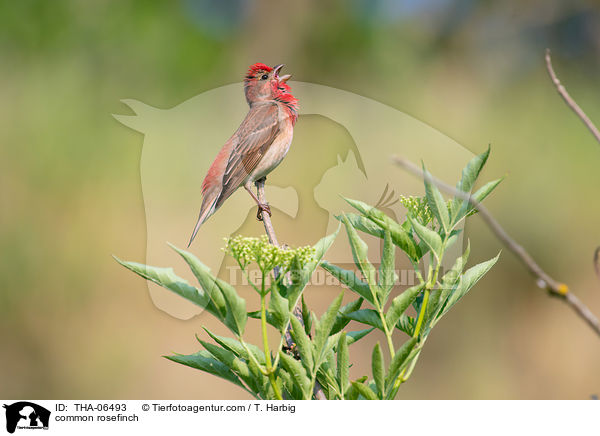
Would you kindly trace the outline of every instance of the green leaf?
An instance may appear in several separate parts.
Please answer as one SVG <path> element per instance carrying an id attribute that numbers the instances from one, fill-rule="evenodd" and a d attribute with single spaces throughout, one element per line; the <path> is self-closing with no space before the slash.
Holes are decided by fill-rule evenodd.
<path id="1" fill-rule="evenodd" d="M 357 311 L 349 313 L 346 316 L 351 319 L 371 326 L 379 329 L 383 331 L 383 325 L 380 318 L 379 313 L 372 309 L 362 309 Z"/>
<path id="2" fill-rule="evenodd" d="M 498 179 L 487 183 L 474 193 L 470 198 L 476 202 L 481 203 L 498 185 L 503 179 Z M 457 222 L 464 218 L 472 215 L 478 212 L 477 211 L 474 204 L 465 199 L 456 213 L 456 222 Z"/>
<path id="3" fill-rule="evenodd" d="M 397 325 L 396 323 L 396 328 L 397 328 L 408 335 L 408 336 L 412 336 L 413 335 L 416 323 L 415 319 L 405 314 L 403 314 L 398 321 Z"/>
<path id="4" fill-rule="evenodd" d="M 500 178 L 485 184 L 472 195 L 472 199 L 480 203 L 502 182 L 503 178 Z M 473 205 L 469 204 L 468 209 L 466 213 L 467 216 L 471 214 L 476 212 Z"/>
<path id="5" fill-rule="evenodd" d="M 356 311 L 361 307 L 364 298 L 359 298 L 341 307 L 338 313 L 330 334 L 331 335 L 335 334 L 342 330 L 350 321 L 346 314 Z"/>
<path id="6" fill-rule="evenodd" d="M 392 239 L 393 243 L 401 249 L 407 256 L 413 260 L 417 261 L 423 256 L 418 246 L 412 237 L 401 225 L 396 222 L 388 223 L 387 228 L 390 232 Z"/>
<path id="7" fill-rule="evenodd" d="M 311 311 L 311 322 L 313 326 L 315 333 L 319 330 L 319 320 L 314 312 L 315 311 Z"/>
<path id="8" fill-rule="evenodd" d="M 199 289 L 188 284 L 186 280 L 177 276 L 174 272 L 172 268 L 162 268 L 150 266 L 134 262 L 123 261 L 114 256 L 117 262 L 145 279 L 157 284 L 181 296 L 191 302 L 207 310 L 218 319 L 223 320 L 225 316 L 225 306 L 223 303 L 223 311 L 219 310 L 211 301 L 211 299 L 203 289 Z"/>
<path id="9" fill-rule="evenodd" d="M 313 247 L 315 251 L 315 253 L 312 261 L 308 264 L 306 269 L 312 272 L 316 269 L 326 252 L 330 248 L 339 232 L 340 227 L 338 226 L 337 230 L 333 233 L 320 239 Z"/>
<path id="10" fill-rule="evenodd" d="M 445 313 L 469 291 L 491 268 L 498 260 L 500 253 L 497 256 L 487 261 L 481 263 L 469 269 L 463 274 L 454 290 L 449 297 L 443 312 Z"/>
<path id="11" fill-rule="evenodd" d="M 284 370 L 277 371 L 277 375 L 282 382 L 282 389 L 284 398 L 294 400 L 301 400 L 305 397 L 302 392 L 296 385 L 292 377 L 288 372 Z"/>
<path id="12" fill-rule="evenodd" d="M 231 351 L 239 357 L 243 358 L 247 361 L 252 360 L 248 353 L 244 347 L 238 340 L 231 338 L 220 336 L 213 333 L 205 327 L 204 329 L 208 335 L 216 342 L 223 347 Z M 252 354 L 254 358 L 259 364 L 264 365 L 265 363 L 265 357 L 263 351 L 258 347 L 252 344 L 245 344 Z"/>
<path id="13" fill-rule="evenodd" d="M 361 383 L 354 381 L 351 382 L 351 383 L 355 390 L 367 400 L 377 400 L 378 398 L 376 394 L 368 387 Z"/>
<path id="14" fill-rule="evenodd" d="M 483 153 L 472 158 L 463 170 L 461 179 L 455 189 L 466 193 L 470 193 L 480 173 L 488 158 L 490 152 L 490 148 L 488 145 L 488 149 Z M 451 209 L 452 223 L 457 222 L 460 209 L 464 208 L 469 203 L 455 196 L 451 204 Z"/>
<path id="15" fill-rule="evenodd" d="M 217 283 L 222 293 L 226 303 L 227 309 L 227 313 L 224 322 L 227 327 L 234 333 L 239 336 L 243 334 L 248 315 L 246 311 L 246 304 L 244 299 L 240 297 L 232 286 L 225 282 L 217 280 Z"/>
<path id="16" fill-rule="evenodd" d="M 374 328 L 367 328 L 369 329 L 365 329 L 356 331 L 347 332 L 346 335 L 347 344 L 350 345 L 356 342 L 374 330 Z"/>
<path id="17" fill-rule="evenodd" d="M 422 225 L 416 220 L 409 216 L 408 219 L 412 225 L 413 229 L 417 235 L 421 240 L 435 255 L 438 260 L 441 254 L 442 242 L 440 235 L 436 232 Z"/>
<path id="18" fill-rule="evenodd" d="M 364 216 L 384 230 L 389 230 L 394 244 L 407 254 L 412 259 L 418 261 L 422 256 L 416 244 L 407 231 L 397 222 L 383 212 L 361 201 L 344 198 L 350 205 L 361 212 Z M 360 230 L 372 235 L 382 237 L 381 235 L 367 230 L 360 227 L 356 227 Z"/>
<path id="19" fill-rule="evenodd" d="M 346 228 L 347 233 L 355 263 L 361 272 L 367 283 L 371 291 L 373 302 L 377 293 L 378 287 L 376 279 L 376 271 L 372 264 L 368 261 L 368 246 L 359 236 L 345 216 L 343 216 L 343 222 Z"/>
<path id="20" fill-rule="evenodd" d="M 289 303 L 287 299 L 281 295 L 278 286 L 273 285 L 270 294 L 269 304 L 268 308 L 272 318 L 273 324 L 280 332 L 284 332 L 287 326 L 289 318 L 290 318 Z"/>
<path id="21" fill-rule="evenodd" d="M 344 285 L 357 294 L 368 301 L 372 304 L 375 304 L 373 295 L 369 285 L 355 275 L 354 271 L 347 270 L 323 260 L 320 266 L 337 279 Z"/>
<path id="22" fill-rule="evenodd" d="M 320 364 L 321 359 L 327 339 L 329 336 L 335 321 L 337 313 L 340 308 L 344 294 L 342 291 L 335 299 L 319 321 L 318 326 L 315 326 L 315 335 L 314 344 L 316 352 L 316 361 Z"/>
<path id="23" fill-rule="evenodd" d="M 309 399 L 312 397 L 311 386 L 311 382 L 302 364 L 298 361 L 284 352 L 280 350 L 280 361 L 283 367 L 292 377 L 294 383 L 302 393 L 304 399 Z"/>
<path id="24" fill-rule="evenodd" d="M 390 364 L 386 378 L 386 384 L 387 388 L 386 391 L 389 391 L 395 382 L 398 376 L 403 368 L 407 362 L 410 354 L 417 342 L 417 338 L 411 338 L 405 342 L 396 352 L 390 363 Z"/>
<path id="25" fill-rule="evenodd" d="M 490 154 L 490 146 L 488 146 L 487 150 L 471 159 L 471 160 L 463 170 L 461 180 L 456 188 L 464 192 L 469 192 L 474 185 Z"/>
<path id="26" fill-rule="evenodd" d="M 288 300 L 288 305 L 289 311 L 293 311 L 297 303 L 301 296 L 304 289 L 308 283 L 312 274 L 303 269 L 297 257 L 294 257 L 291 262 L 289 275 L 291 282 L 287 288 L 286 297 Z"/>
<path id="27" fill-rule="evenodd" d="M 224 319 L 227 311 L 225 301 L 219 288 L 216 282 L 216 276 L 212 275 L 209 268 L 205 265 L 190 252 L 180 249 L 171 244 L 168 245 L 181 256 L 188 265 L 202 288 L 207 294 L 211 302 L 207 307 L 210 313 L 214 313 L 208 308 L 211 306 L 218 310 L 220 314 L 218 317 L 221 321 Z"/>
<path id="28" fill-rule="evenodd" d="M 499 184 L 503 181 L 504 177 L 491 181 L 485 184 L 479 189 L 474 193 L 472 197 L 478 202 L 482 202 Z"/>
<path id="29" fill-rule="evenodd" d="M 224 364 L 213 357 L 208 351 L 203 350 L 190 355 L 183 355 L 177 354 L 164 357 L 172 361 L 206 372 L 224 379 L 241 387 L 246 390 L 245 387 L 237 376 Z"/>
<path id="30" fill-rule="evenodd" d="M 346 393 L 345 399 L 350 400 L 356 400 L 358 397 L 359 393 L 352 383 L 351 383 L 349 388 L 347 392 Z M 367 376 L 363 376 L 355 381 L 355 383 L 359 383 L 360 384 L 364 383 L 367 379 Z"/>
<path id="31" fill-rule="evenodd" d="M 349 359 L 348 346 L 346 338 L 346 334 L 344 331 L 340 336 L 338 341 L 337 350 L 337 381 L 340 388 L 340 394 L 343 399 L 345 391 L 348 384 L 349 374 Z"/>
<path id="32" fill-rule="evenodd" d="M 383 239 L 384 235 L 385 229 L 375 223 L 364 216 L 359 215 L 352 213 L 347 213 L 346 216 L 352 227 L 363 232 Z M 340 215 L 334 217 L 343 223 L 343 219 L 341 215 Z"/>
<path id="33" fill-rule="evenodd" d="M 304 289 L 308 283 L 313 273 L 322 261 L 323 257 L 334 241 L 339 231 L 339 225 L 338 229 L 330 235 L 326 236 L 321 239 L 313 246 L 315 253 L 312 260 L 305 265 L 304 268 L 301 268 L 296 257 L 292 262 L 292 267 L 290 271 L 292 279 L 292 283 L 289 287 L 286 295 L 289 303 L 289 310 L 292 311 L 296 306 Z"/>
<path id="34" fill-rule="evenodd" d="M 372 370 L 373 378 L 379 394 L 379 398 L 383 399 L 385 395 L 384 372 L 384 365 L 383 354 L 380 346 L 378 341 L 373 349 L 372 356 Z"/>
<path id="35" fill-rule="evenodd" d="M 266 320 L 268 324 L 274 327 L 279 330 L 279 321 L 274 319 L 274 318 L 269 310 L 267 310 L 266 313 Z M 259 310 L 257 311 L 252 311 L 247 313 L 247 317 L 254 319 L 261 319 L 261 311 Z"/>
<path id="36" fill-rule="evenodd" d="M 327 399 L 330 400 L 334 400 L 339 395 L 340 389 L 336 380 L 335 372 L 335 357 L 332 353 L 328 353 L 327 358 L 321 365 L 317 373 L 317 380 L 321 385 Z"/>
<path id="37" fill-rule="evenodd" d="M 346 334 L 346 340 L 348 346 L 359 340 L 375 329 L 374 328 L 366 329 L 344 333 Z M 323 351 L 324 355 L 332 353 L 339 341 L 339 337 L 341 336 L 342 332 L 337 332 L 339 333 L 332 334 L 328 337 Z"/>
<path id="38" fill-rule="evenodd" d="M 424 284 L 418 284 L 406 290 L 393 299 L 389 309 L 386 315 L 386 323 L 389 330 L 393 329 L 401 316 L 415 300 L 423 288 Z"/>
<path id="39" fill-rule="evenodd" d="M 431 310 L 427 310 L 434 319 L 431 325 L 433 327 L 441 317 L 449 296 L 458 281 L 470 254 L 470 241 L 468 240 L 466 249 L 462 256 L 457 258 L 453 266 L 442 278 L 442 288 L 437 296 L 437 300 L 430 297 L 430 306 Z"/>
<path id="40" fill-rule="evenodd" d="M 313 372 L 314 366 L 314 359 L 312 343 L 308 337 L 301 322 L 296 317 L 292 316 L 290 320 L 292 328 L 291 333 L 300 353 L 302 363 L 309 374 Z"/>
<path id="41" fill-rule="evenodd" d="M 442 285 L 445 289 L 450 287 L 457 282 L 468 260 L 470 252 L 470 240 L 467 241 L 467 246 L 463 255 L 457 258 L 452 268 L 443 276 L 442 281 Z"/>
<path id="42" fill-rule="evenodd" d="M 453 244 L 457 242 L 458 238 L 458 236 L 462 231 L 462 229 L 456 229 L 451 231 L 446 242 L 445 246 L 445 250 L 448 250 Z"/>
<path id="43" fill-rule="evenodd" d="M 237 374 L 253 391 L 258 392 L 262 380 L 257 380 L 246 363 L 229 350 L 204 341 L 200 341 L 207 351 Z"/>
<path id="44" fill-rule="evenodd" d="M 426 196 L 428 205 L 433 214 L 442 227 L 445 234 L 448 233 L 450 226 L 450 220 L 446 203 L 441 193 L 438 188 L 434 183 L 431 174 L 426 170 L 423 164 L 424 180 Z"/>
<path id="45" fill-rule="evenodd" d="M 387 299 L 391 290 L 394 286 L 398 278 L 398 277 L 395 271 L 395 246 L 392 244 L 390 231 L 386 229 L 384 236 L 384 243 L 382 253 L 382 259 L 380 267 L 380 281 L 379 285 L 381 290 L 380 301 L 380 307 L 384 307 L 387 301 Z"/>
<path id="46" fill-rule="evenodd" d="M 307 335 L 311 334 L 312 325 L 312 321 L 310 315 L 310 311 L 305 301 L 304 296 L 302 296 L 301 300 L 302 306 L 301 304 L 302 318 L 303 322 L 305 331 Z"/>
<path id="47" fill-rule="evenodd" d="M 426 336 L 433 326 L 432 322 L 436 316 L 440 303 L 440 297 L 443 290 L 441 287 L 436 287 L 430 291 L 427 307 L 426 307 L 422 324 L 421 335 Z"/>
<path id="48" fill-rule="evenodd" d="M 342 197 L 348 204 L 360 212 L 364 216 L 370 219 L 372 217 L 378 220 L 385 220 L 384 213 L 370 205 L 367 204 L 359 200 L 350 199 L 345 197 Z M 378 224 L 375 220 L 374 222 Z"/>

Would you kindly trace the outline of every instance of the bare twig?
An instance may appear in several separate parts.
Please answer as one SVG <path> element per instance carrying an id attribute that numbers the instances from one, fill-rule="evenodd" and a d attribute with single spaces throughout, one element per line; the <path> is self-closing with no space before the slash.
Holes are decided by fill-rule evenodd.
<path id="1" fill-rule="evenodd" d="M 261 215 L 264 226 L 268 237 L 271 244 L 279 248 L 279 244 L 277 240 L 271 220 L 270 215 L 263 212 L 262 211 Z M 257 195 L 260 202 L 267 205 L 264 186 L 267 179 L 263 178 L 255 182 L 257 190 Z M 278 275 L 278 273 L 275 274 Z"/>
<path id="2" fill-rule="evenodd" d="M 547 70 L 553 83 L 556 87 L 558 92 L 565 102 L 576 114 L 586 126 L 598 142 L 600 143 L 600 132 L 598 129 L 585 113 L 575 101 L 568 93 L 556 75 L 553 68 L 549 49 L 546 49 L 546 53 L 545 57 Z"/>
<path id="3" fill-rule="evenodd" d="M 600 246 L 598 247 L 597 247 L 594 253 L 594 261 L 593 259 L 595 271 L 598 278 L 600 281 Z"/>
<path id="4" fill-rule="evenodd" d="M 557 281 L 548 275 L 535 261 L 522 246 L 512 239 L 491 214 L 481 203 L 472 198 L 472 196 L 464 192 L 458 190 L 442 181 L 431 176 L 426 176 L 442 190 L 450 194 L 469 202 L 479 213 L 481 217 L 491 230 L 502 243 L 519 258 L 531 274 L 537 278 L 537 286 L 548 291 L 550 295 L 558 297 L 564 301 L 600 336 L 600 323 L 596 317 L 575 295 L 571 293 L 567 285 Z M 395 163 L 404 169 L 420 177 L 425 177 L 424 172 L 417 166 L 408 160 L 395 156 L 391 158 Z"/>
<path id="5" fill-rule="evenodd" d="M 271 220 L 270 215 L 262 211 L 261 215 L 265 230 L 271 244 L 279 248 L 279 246 Z M 267 179 L 263 178 L 255 182 L 257 190 L 257 196 L 260 202 L 264 204 L 267 204 L 264 186 Z M 316 381 L 313 393 L 317 400 L 327 400 L 327 399 L 321 386 L 318 381 Z M 291 334 L 291 324 L 289 324 L 285 334 L 285 338 L 288 349 L 293 349 L 295 344 Z M 293 312 L 295 316 L 303 326 L 302 312 L 299 303 L 294 308 Z M 276 267 L 274 272 L 276 279 L 279 275 L 279 268 Z"/>

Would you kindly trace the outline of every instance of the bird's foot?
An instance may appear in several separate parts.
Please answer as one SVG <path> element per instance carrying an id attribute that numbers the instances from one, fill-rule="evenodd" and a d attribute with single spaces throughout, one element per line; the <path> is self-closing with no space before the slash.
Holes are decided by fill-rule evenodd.
<path id="1" fill-rule="evenodd" d="M 259 221 L 263 221 L 263 213 L 266 212 L 271 218 L 272 214 L 269 205 L 266 203 L 259 203 L 258 205 L 257 216 L 257 220 Z"/>
<path id="2" fill-rule="evenodd" d="M 264 176 L 261 178 L 254 181 L 255 185 L 257 185 L 261 183 L 263 184 L 266 183 L 266 178 L 267 180 L 266 176 Z"/>

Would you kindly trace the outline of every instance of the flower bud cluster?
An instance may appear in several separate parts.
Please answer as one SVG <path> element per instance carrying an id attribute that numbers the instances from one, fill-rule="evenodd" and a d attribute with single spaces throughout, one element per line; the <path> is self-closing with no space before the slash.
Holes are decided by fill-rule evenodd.
<path id="1" fill-rule="evenodd" d="M 422 225 L 426 225 L 433 220 L 433 216 L 429 207 L 427 201 L 425 197 L 418 197 L 412 196 L 406 197 L 402 195 L 400 197 L 400 203 L 406 208 L 410 215 L 419 221 Z"/>
<path id="2" fill-rule="evenodd" d="M 229 254 L 237 260 L 244 270 L 250 263 L 256 263 L 260 269 L 264 274 L 272 270 L 276 267 L 279 267 L 282 274 L 289 270 L 293 260 L 296 258 L 298 263 L 301 268 L 313 259 L 315 251 L 313 247 L 306 246 L 295 248 L 288 248 L 284 249 L 273 245 L 269 242 L 268 237 L 264 235 L 258 238 L 254 237 L 244 237 L 240 235 L 225 239 L 226 243 L 224 251 Z"/>

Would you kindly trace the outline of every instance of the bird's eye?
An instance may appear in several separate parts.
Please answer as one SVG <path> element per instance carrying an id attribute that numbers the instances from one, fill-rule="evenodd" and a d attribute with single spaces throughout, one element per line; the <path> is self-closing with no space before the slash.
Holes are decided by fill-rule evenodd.
<path id="1" fill-rule="evenodd" d="M 261 76 L 261 80 L 265 80 L 269 77 L 267 76 L 269 75 L 265 74 Z"/>

